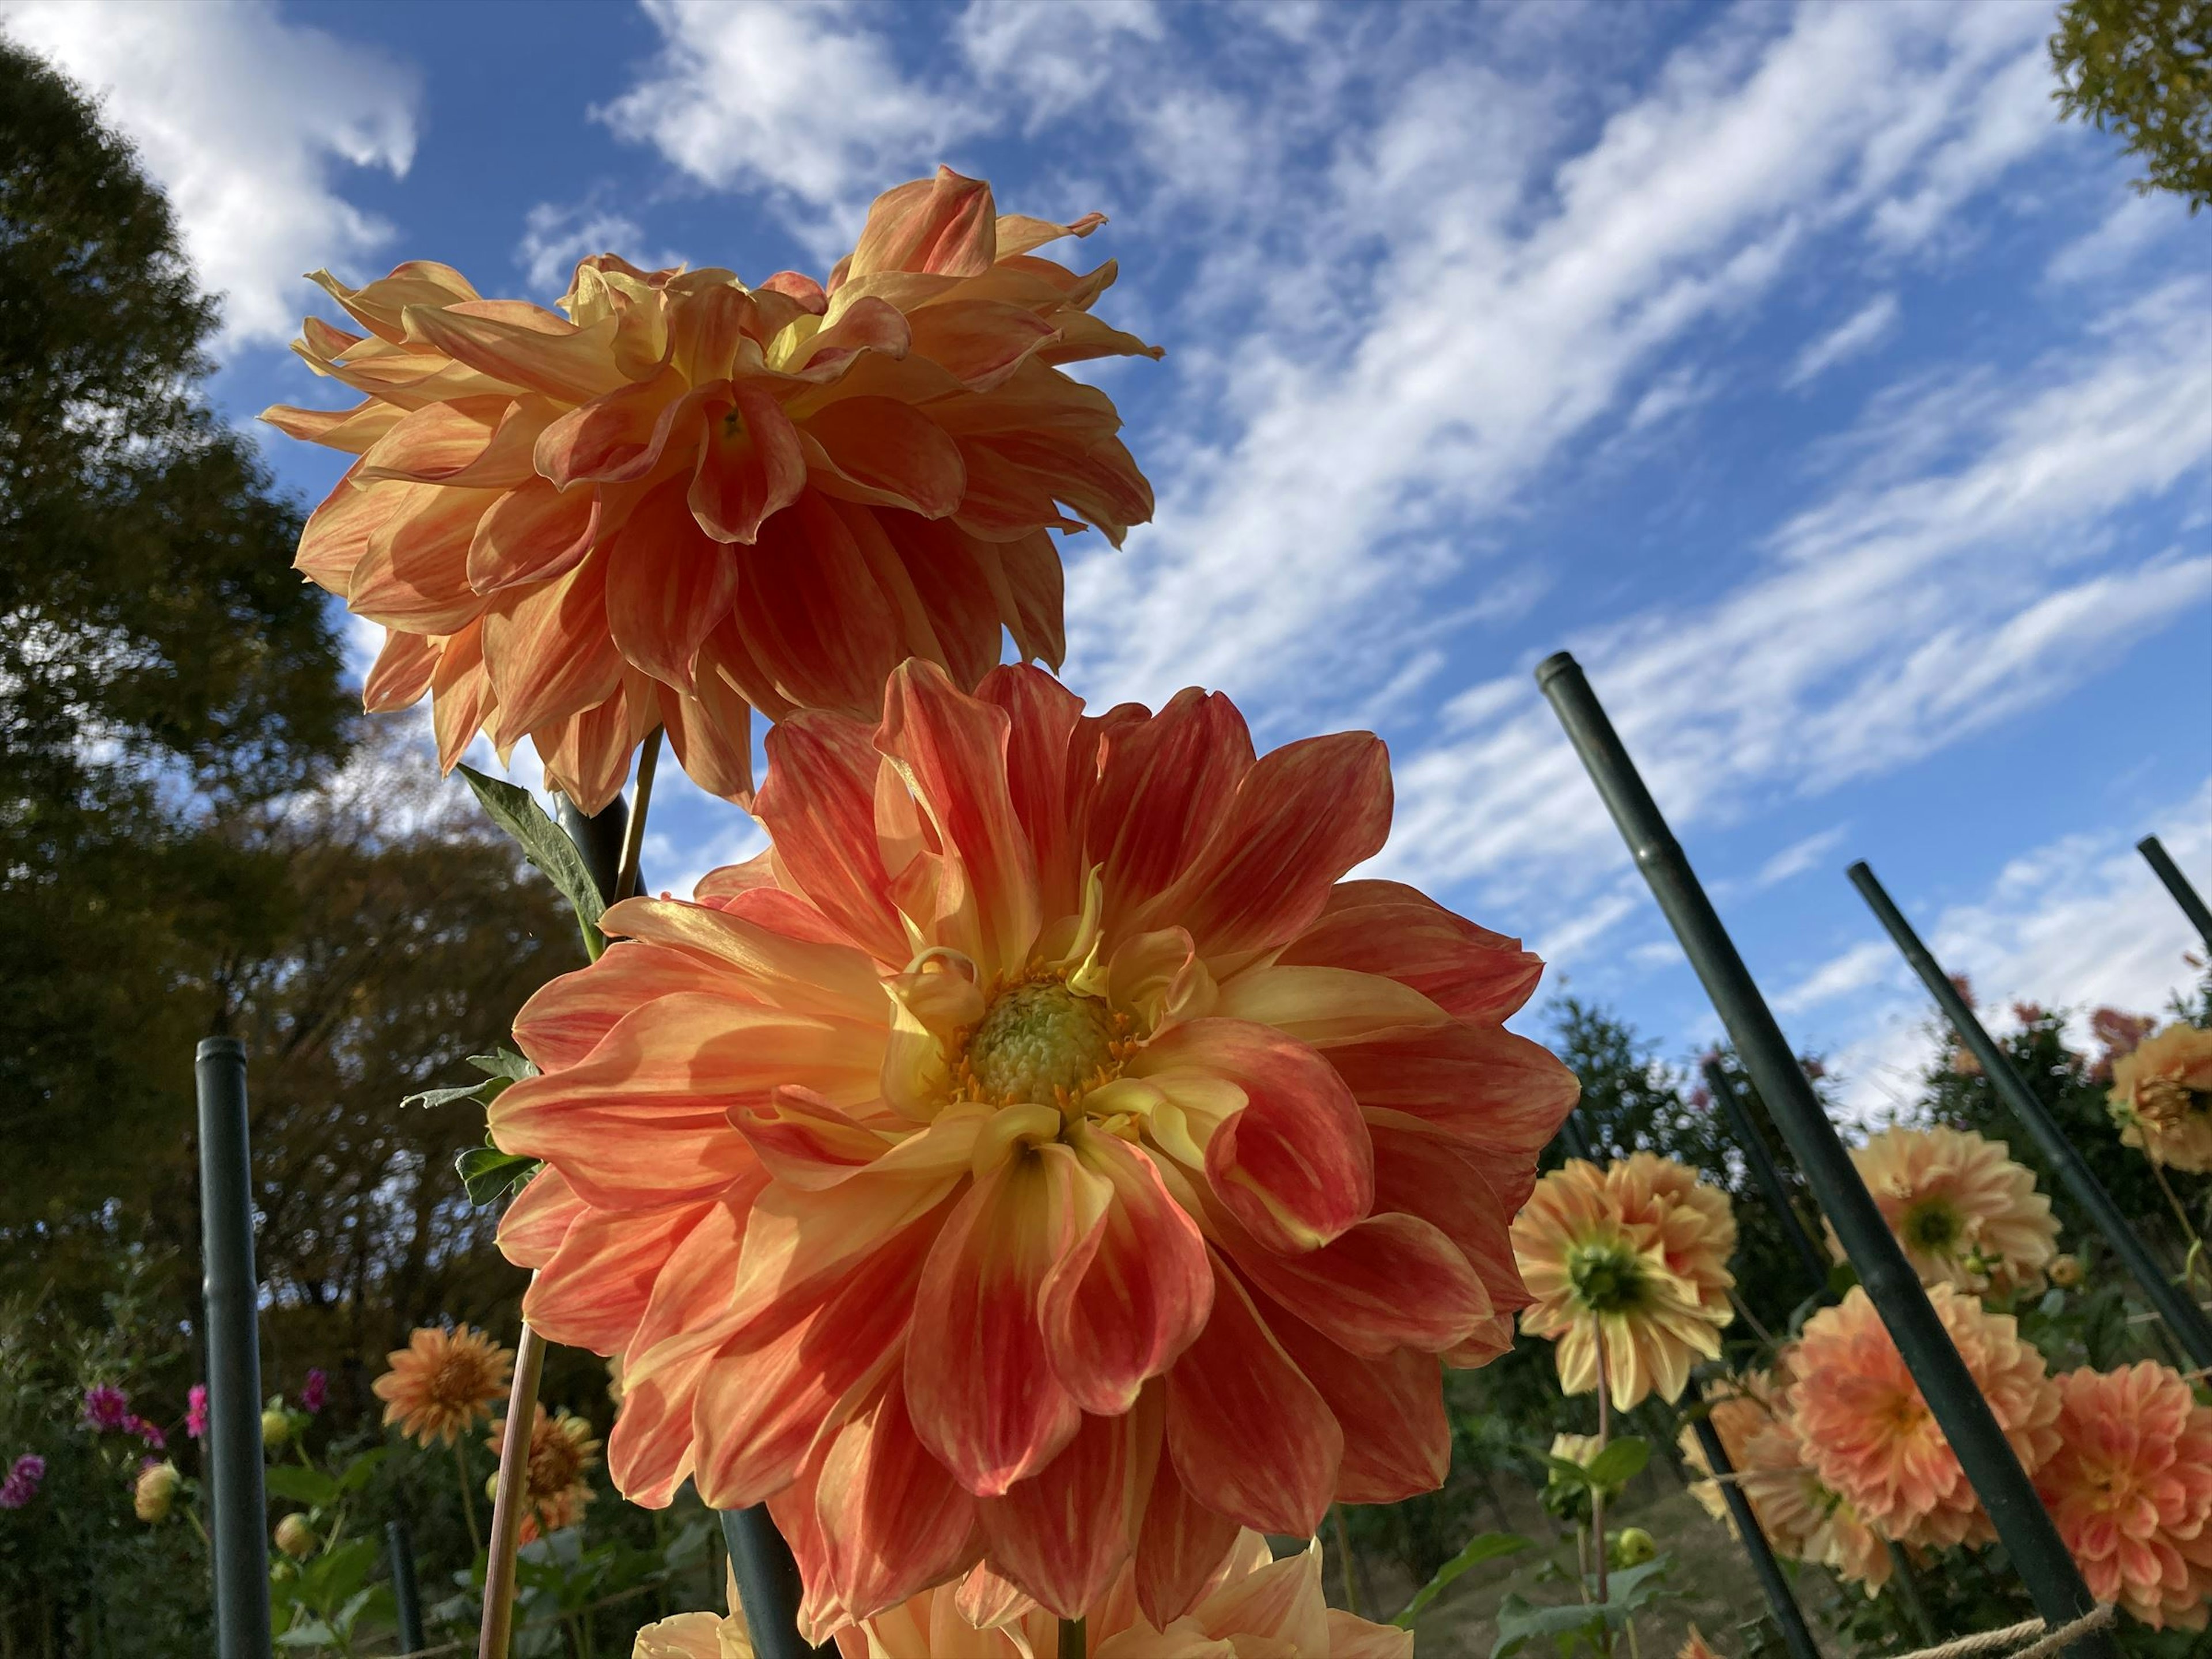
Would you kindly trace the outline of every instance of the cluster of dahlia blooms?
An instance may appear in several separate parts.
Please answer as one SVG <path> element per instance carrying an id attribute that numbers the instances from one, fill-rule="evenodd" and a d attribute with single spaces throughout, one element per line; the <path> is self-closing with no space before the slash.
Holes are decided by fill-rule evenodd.
<path id="1" fill-rule="evenodd" d="M 1850 1154 L 1854 1165 L 1924 1285 L 1946 1284 L 1969 1293 L 2002 1296 L 2041 1289 L 2057 1252 L 2057 1224 L 2048 1198 L 2037 1189 L 2033 1172 L 2007 1157 L 2008 1147 L 1968 1130 L 1892 1128 L 1875 1134 Z M 1846 1259 L 1831 1226 L 1828 1244 L 1838 1261 Z"/>
<path id="2" fill-rule="evenodd" d="M 1560 1387 L 1569 1395 L 1603 1389 L 1613 1406 L 1628 1410 L 1654 1393 L 1670 1402 L 1680 1398 L 1696 1361 L 1718 1358 L 1721 1331 L 1734 1317 L 1729 1293 L 1735 1281 L 1728 1267 L 1737 1232 L 1727 1195 L 1683 1164 L 1644 1152 L 1603 1167 L 1577 1158 L 1546 1176 L 1511 1224 L 1512 1249 L 1533 1302 L 1520 1318 L 1522 1330 L 1553 1340 Z"/>
<path id="3" fill-rule="evenodd" d="M 2126 1145 L 2142 1148 L 2154 1163 L 2189 1172 L 2212 1172 L 2212 1030 L 2178 1023 L 2151 1036 L 2113 1061 L 2108 1107 Z"/>
<path id="4" fill-rule="evenodd" d="M 562 1410 L 549 1416 L 541 1406 L 534 1406 L 521 1493 L 523 1507 L 518 1537 L 522 1543 L 579 1523 L 593 1495 L 586 1475 L 598 1462 L 602 1442 L 592 1437 L 589 1421 Z M 493 1419 L 485 1443 L 496 1459 L 502 1452 L 507 1420 L 502 1417 Z M 496 1494 L 497 1474 L 486 1480 L 487 1496 Z"/>

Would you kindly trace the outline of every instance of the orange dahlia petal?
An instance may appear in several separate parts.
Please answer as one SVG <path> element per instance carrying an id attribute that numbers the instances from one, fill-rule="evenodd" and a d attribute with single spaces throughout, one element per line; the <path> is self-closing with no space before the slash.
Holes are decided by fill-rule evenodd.
<path id="1" fill-rule="evenodd" d="M 1033 1477 L 1015 1482 L 1003 1495 L 982 1499 L 975 1506 L 994 1565 L 1044 1607 L 1060 1618 L 1079 1617 L 1102 1596 L 1129 1555 L 1134 1417 L 1085 1415 L 1064 1449 Z"/>
<path id="2" fill-rule="evenodd" d="M 816 1489 L 815 1507 L 820 1520 L 828 1576 L 848 1607 L 884 1607 L 967 1570 L 981 1551 L 976 1534 L 978 1503 L 925 1448 L 912 1425 L 902 1385 L 894 1376 L 869 1409 L 848 1422 L 831 1444 Z"/>

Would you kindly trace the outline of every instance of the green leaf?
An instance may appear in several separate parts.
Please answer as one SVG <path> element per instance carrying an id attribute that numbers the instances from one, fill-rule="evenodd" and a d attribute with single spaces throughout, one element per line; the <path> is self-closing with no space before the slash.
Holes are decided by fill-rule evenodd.
<path id="1" fill-rule="evenodd" d="M 389 1455 L 389 1447 L 375 1447 L 363 1451 L 354 1457 L 340 1473 L 337 1480 L 337 1489 L 342 1492 L 356 1491 L 365 1486 L 373 1476 L 378 1465 Z"/>
<path id="2" fill-rule="evenodd" d="M 339 1483 L 321 1470 L 295 1464 L 276 1464 L 264 1470 L 264 1485 L 269 1495 L 318 1508 L 330 1506 L 340 1494 Z"/>
<path id="3" fill-rule="evenodd" d="M 458 1156 L 455 1164 L 471 1202 L 480 1207 L 497 1202 L 537 1172 L 540 1163 L 534 1158 L 507 1153 L 493 1146 L 468 1148 Z"/>
<path id="4" fill-rule="evenodd" d="M 277 1645 L 289 1647 L 324 1648 L 335 1644 L 336 1634 L 324 1621 L 312 1617 L 277 1635 L 275 1639 Z"/>
<path id="5" fill-rule="evenodd" d="M 1488 1532 L 1474 1536 L 1458 1554 L 1444 1564 L 1392 1621 L 1399 1628 L 1410 1630 L 1415 1620 L 1452 1582 L 1477 1565 L 1531 1547 L 1532 1540 L 1523 1535 Z"/>
<path id="6" fill-rule="evenodd" d="M 466 1062 L 492 1078 L 519 1081 L 538 1074 L 538 1068 L 534 1063 L 521 1054 L 501 1047 L 485 1054 L 469 1055 Z"/>
<path id="7" fill-rule="evenodd" d="M 401 1109 L 417 1105 L 426 1108 L 442 1107 L 460 1100 L 477 1100 L 486 1084 L 480 1082 L 465 1085 L 435 1088 L 423 1091 L 404 1097 L 400 1103 Z"/>
<path id="8" fill-rule="evenodd" d="M 595 961 L 605 947 L 598 923 L 606 907 L 578 848 L 525 789 L 461 765 L 457 767 L 489 817 L 518 843 L 528 861 L 542 871 L 569 902 L 577 916 L 588 954 Z"/>
<path id="9" fill-rule="evenodd" d="M 1547 1453 L 1540 1454 L 1550 1471 L 1553 1480 L 1572 1486 L 1584 1486 L 1589 1484 L 1589 1472 L 1583 1466 L 1567 1459 L 1559 1457 Z"/>
<path id="10" fill-rule="evenodd" d="M 1530 1640 L 1539 1637 L 1558 1638 L 1579 1633 L 1595 1634 L 1602 1620 L 1599 1608 L 1585 1605 L 1540 1606 L 1532 1604 L 1516 1594 L 1510 1594 L 1502 1601 L 1496 1617 L 1498 1638 L 1492 1650 L 1492 1659 L 1506 1659 Z"/>
<path id="11" fill-rule="evenodd" d="M 1589 1464 L 1588 1474 L 1590 1485 L 1617 1490 L 1644 1468 L 1651 1449 L 1648 1442 L 1638 1437 L 1630 1436 L 1613 1440 Z"/>

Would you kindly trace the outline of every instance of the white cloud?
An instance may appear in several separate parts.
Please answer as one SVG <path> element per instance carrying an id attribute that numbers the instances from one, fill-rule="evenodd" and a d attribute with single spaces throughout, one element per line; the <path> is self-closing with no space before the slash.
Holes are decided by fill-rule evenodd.
<path id="1" fill-rule="evenodd" d="M 687 264 L 684 255 L 665 249 L 657 253 L 644 252 L 645 232 L 637 222 L 628 216 L 588 204 L 565 206 L 544 203 L 530 209 L 514 258 L 536 290 L 556 295 L 565 291 L 579 259 L 611 251 L 648 270 L 666 269 Z"/>
<path id="2" fill-rule="evenodd" d="M 1148 42 L 1159 41 L 1166 31 L 1153 0 L 1053 0 L 1047 5 L 1033 0 L 971 0 L 953 26 L 952 34 L 969 65 L 988 81 L 1014 89 L 1027 105 L 1030 126 L 1097 94 L 1116 72 L 1115 52 L 1121 36 Z"/>
<path id="3" fill-rule="evenodd" d="M 416 72 L 377 49 L 283 19 L 266 0 L 204 0 L 191 5 L 123 0 L 95 6 L 69 0 L 0 0 L 0 26 L 102 99 L 105 117 L 136 143 L 149 175 L 168 192 L 186 246 L 205 285 L 225 296 L 222 343 L 285 340 L 295 331 L 311 293 L 298 274 L 319 264 L 345 268 L 384 246 L 391 228 L 339 194 L 340 164 L 405 175 L 414 155 L 420 88 Z"/>
<path id="4" fill-rule="evenodd" d="M 2061 286 L 2089 285 L 2108 281 L 2185 223 L 2189 216 L 2185 206 L 2168 191 L 2130 192 L 2096 226 L 2060 250 L 2046 266 L 2046 280 Z"/>
<path id="5" fill-rule="evenodd" d="M 662 49 L 640 83 L 593 113 L 623 138 L 649 143 L 689 177 L 714 188 L 762 188 L 802 210 L 792 216 L 794 230 L 824 259 L 850 243 L 870 199 L 889 181 L 927 174 L 950 143 L 987 125 L 982 111 L 926 87 L 902 70 L 887 40 L 866 27 L 866 9 L 843 0 L 644 0 L 644 10 L 662 35 Z"/>
<path id="6" fill-rule="evenodd" d="M 1875 297 L 1830 331 L 1807 344 L 1783 383 L 1789 388 L 1801 387 L 1834 367 L 1871 350 L 1888 338 L 1895 328 L 1901 311 L 1896 294 L 1887 292 Z"/>
<path id="7" fill-rule="evenodd" d="M 1838 825 L 1800 840 L 1774 854 L 1763 865 L 1753 878 L 1753 885 L 1758 890 L 1778 885 L 1812 868 L 1840 845 L 1848 830 L 1848 825 Z"/>
<path id="8" fill-rule="evenodd" d="M 1793 1015 L 1898 977 L 1903 968 L 1894 947 L 1884 940 L 1865 942 L 1854 946 L 1771 998 L 1771 1007 L 1779 1015 Z"/>

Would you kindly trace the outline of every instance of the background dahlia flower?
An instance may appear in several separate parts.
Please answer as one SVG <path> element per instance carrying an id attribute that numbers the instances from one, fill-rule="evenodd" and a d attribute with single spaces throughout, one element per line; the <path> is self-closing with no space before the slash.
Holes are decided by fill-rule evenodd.
<path id="1" fill-rule="evenodd" d="M 522 1489 L 523 1512 L 518 1537 L 524 1543 L 580 1522 L 593 1496 L 586 1476 L 598 1462 L 602 1443 L 592 1437 L 588 1421 L 562 1410 L 550 1416 L 541 1405 L 535 1407 Z M 496 1460 L 502 1456 L 507 1419 L 493 1420 L 486 1442 Z M 487 1496 L 495 1496 L 499 1476 L 496 1471 L 486 1481 Z"/>
<path id="2" fill-rule="evenodd" d="M 1148 1622 L 1137 1601 L 1132 1569 L 1126 1566 L 1086 1620 L 1089 1659 L 1229 1659 L 1235 1654 L 1271 1659 L 1411 1659 L 1414 1635 L 1325 1605 L 1319 1544 L 1278 1560 L 1260 1535 L 1245 1531 L 1210 1569 L 1198 1605 L 1162 1629 Z M 1042 1610 L 1008 1611 L 1005 1588 L 980 1569 L 967 1582 L 925 1590 L 863 1624 L 841 1626 L 834 1638 L 840 1659 L 1058 1659 L 1059 1621 Z M 741 1613 L 723 1618 L 709 1613 L 683 1613 L 639 1631 L 632 1659 L 751 1659 L 752 1650 Z"/>
<path id="3" fill-rule="evenodd" d="M 1875 1134 L 1850 1154 L 1853 1164 L 1923 1284 L 1946 1283 L 1975 1294 L 2039 1289 L 2055 1255 L 2058 1226 L 2047 1196 L 2037 1190 L 2033 1172 L 2008 1157 L 2008 1146 L 1968 1130 L 1893 1128 Z M 1847 1258 L 1831 1225 L 1826 1233 L 1831 1252 L 1838 1262 Z"/>
<path id="4" fill-rule="evenodd" d="M 1694 1359 L 1719 1356 L 1719 1330 L 1731 1321 L 1729 1260 L 1737 1232 L 1727 1197 L 1686 1166 L 1644 1152 L 1604 1167 L 1575 1158 L 1545 1176 L 1511 1224 L 1512 1248 L 1533 1302 L 1520 1316 L 1523 1330 L 1556 1341 L 1555 1359 L 1561 1388 L 1568 1395 L 1595 1391 L 1598 1383 L 1598 1335 L 1603 1331 L 1608 1395 L 1620 1408 L 1630 1409 L 1654 1391 L 1670 1402 L 1680 1397 Z"/>
<path id="5" fill-rule="evenodd" d="M 1151 489 L 1121 442 L 1112 400 L 1060 366 L 1106 355 L 1161 354 L 1088 314 L 1115 265 L 1079 276 L 1030 250 L 1103 222 L 1097 214 L 1065 225 L 995 213 L 988 185 L 944 170 L 878 198 L 855 248 L 823 283 L 788 271 L 750 288 L 726 270 L 644 271 L 611 254 L 583 260 L 557 313 L 523 301 L 485 300 L 449 266 L 416 260 L 359 289 L 314 276 L 366 333 L 307 319 L 295 349 L 313 368 L 366 394 L 350 410 L 270 408 L 263 417 L 285 432 L 359 457 L 306 525 L 296 566 L 389 635 L 364 689 L 369 709 L 400 709 L 430 693 L 442 763 L 449 768 L 481 729 L 503 755 L 527 735 L 551 784 L 595 811 L 620 789 L 638 740 L 664 722 L 684 768 L 709 793 L 740 799 L 751 791 L 750 713 L 826 707 L 872 718 L 887 672 L 908 656 L 933 660 L 969 687 L 1000 660 L 1003 628 L 1023 655 L 1057 664 L 1063 650 L 1060 563 L 1048 532 L 1096 526 L 1115 542 L 1152 512 Z"/>
<path id="6" fill-rule="evenodd" d="M 2212 1172 L 2212 1030 L 2178 1023 L 2156 1034 L 2114 1061 L 2108 1106 L 2126 1145 L 2141 1147 L 2156 1163 L 2190 1172 Z"/>
<path id="7" fill-rule="evenodd" d="M 2144 1361 L 2107 1374 L 2077 1369 L 2057 1378 L 2058 1447 L 2037 1473 L 2037 1487 L 2098 1601 L 2115 1604 L 2150 1626 L 2203 1631 L 2212 1600 L 2212 1408 L 2198 1404 L 2187 1380 L 2169 1367 Z"/>
<path id="8" fill-rule="evenodd" d="M 450 1332 L 437 1327 L 417 1328 L 410 1335 L 409 1346 L 387 1354 L 388 1370 L 373 1382 L 372 1392 L 386 1402 L 383 1421 L 427 1447 L 434 1438 L 450 1446 L 489 1413 L 494 1403 L 507 1387 L 514 1354 L 484 1334 L 465 1324 Z"/>
<path id="9" fill-rule="evenodd" d="M 1888 1536 L 1900 1543 L 1941 1547 L 1990 1541 L 1995 1531 L 1865 1290 L 1855 1286 L 1840 1304 L 1815 1313 L 1790 1350 L 1791 1426 L 1820 1480 Z M 2019 1338 L 2014 1317 L 1988 1312 L 1971 1296 L 1939 1283 L 1929 1288 L 1931 1303 L 2026 1470 L 2034 1474 L 2056 1448 L 2058 1402 L 2039 1352 Z"/>
<path id="10" fill-rule="evenodd" d="M 1555 1058 L 1500 1025 L 1537 982 L 1537 958 L 1396 883 L 1340 878 L 1382 845 L 1391 806 L 1385 750 L 1366 733 L 1313 738 L 1259 757 L 1227 699 L 1187 690 L 1157 714 L 1125 704 L 1097 717 L 1041 670 L 1000 667 L 969 696 L 933 664 L 894 674 L 879 726 L 816 711 L 777 724 L 757 807 L 774 850 L 701 882 L 698 902 L 634 899 L 609 910 L 607 953 L 539 992 L 517 1018 L 516 1041 L 544 1072 L 505 1091 L 490 1112 L 498 1144 L 546 1163 L 501 1224 L 509 1259 L 538 1269 L 525 1311 L 550 1339 L 619 1355 L 624 1393 L 608 1457 L 624 1495 L 658 1506 L 689 1476 L 716 1508 L 768 1501 L 804 1568 L 813 1634 L 876 1614 L 983 1561 L 1048 1612 L 1072 1616 L 1093 1604 L 1132 1559 L 1138 1606 L 1157 1628 L 1188 1613 L 1241 1528 L 1310 1536 L 1330 1501 L 1385 1503 L 1438 1485 L 1450 1456 L 1438 1364 L 1483 1364 L 1505 1348 L 1522 1291 L 1507 1230 L 1577 1085 Z"/>

